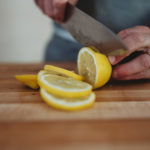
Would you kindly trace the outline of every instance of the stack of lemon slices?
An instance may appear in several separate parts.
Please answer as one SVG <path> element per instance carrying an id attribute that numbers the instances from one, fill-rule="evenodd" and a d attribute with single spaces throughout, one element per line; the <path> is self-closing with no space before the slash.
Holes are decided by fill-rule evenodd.
<path id="1" fill-rule="evenodd" d="M 92 86 L 89 84 L 85 82 L 81 81 L 83 77 L 76 74 L 70 71 L 60 68 L 48 65 L 47 64 L 44 68 L 45 70 L 40 71 L 38 74 L 38 82 L 40 86 L 40 93 L 44 101 L 48 104 L 56 108 L 68 110 L 76 110 L 89 107 L 94 103 L 95 99 L 95 95 L 92 91 Z"/>
<path id="2" fill-rule="evenodd" d="M 94 104 L 95 100 L 95 94 L 92 90 L 100 87 L 107 83 L 111 76 L 112 67 L 111 66 L 106 56 L 95 51 L 88 47 L 86 47 L 81 49 L 78 55 L 78 58 L 77 63 L 79 75 L 71 71 L 61 68 L 55 66 L 47 65 L 44 66 L 44 69 L 39 72 L 38 75 L 22 75 L 16 76 L 16 80 L 17 79 L 30 87 L 35 89 L 39 87 L 40 87 L 40 94 L 43 100 L 49 105 L 53 107 L 58 109 L 69 110 L 77 110 L 86 108 L 90 107 Z"/>

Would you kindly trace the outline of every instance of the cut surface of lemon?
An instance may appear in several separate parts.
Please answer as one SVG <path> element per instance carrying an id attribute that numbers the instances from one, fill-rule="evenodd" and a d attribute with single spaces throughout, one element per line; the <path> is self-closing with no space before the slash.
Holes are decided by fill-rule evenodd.
<path id="1" fill-rule="evenodd" d="M 37 80 L 37 75 L 25 74 L 23 75 L 16 75 L 15 78 L 19 81 L 31 88 L 34 89 L 38 89 L 39 87 Z"/>
<path id="2" fill-rule="evenodd" d="M 46 74 L 45 71 L 40 71 L 38 74 L 38 83 L 39 85 L 50 93 L 54 95 L 60 96 L 60 97 L 77 98 L 84 96 L 88 96 L 91 92 L 92 90 L 92 86 L 89 84 L 82 81 L 81 81 L 71 78 L 68 77 L 68 78 L 52 74 Z"/>
<path id="3" fill-rule="evenodd" d="M 55 96 L 46 91 L 45 89 L 41 88 L 40 90 L 40 94 L 44 101 L 49 105 L 53 107 L 58 109 L 69 110 L 78 110 L 87 108 L 91 107 L 94 104 L 95 100 L 95 94 L 93 92 L 88 96 L 80 98 L 63 98 Z"/>
<path id="4" fill-rule="evenodd" d="M 60 75 L 68 77 L 71 77 L 78 80 L 83 80 L 83 77 L 71 71 L 58 67 L 50 65 L 45 65 L 44 68 L 44 70 L 48 71 L 52 74 Z"/>
<path id="5" fill-rule="evenodd" d="M 88 47 L 84 47 L 79 51 L 77 63 L 78 67 L 78 71 L 80 75 L 84 76 L 86 82 L 90 83 L 93 87 L 94 88 L 98 88 L 102 86 L 108 82 L 111 76 L 112 71 L 112 67 L 107 57 L 104 55 L 100 53 L 95 51 Z"/>

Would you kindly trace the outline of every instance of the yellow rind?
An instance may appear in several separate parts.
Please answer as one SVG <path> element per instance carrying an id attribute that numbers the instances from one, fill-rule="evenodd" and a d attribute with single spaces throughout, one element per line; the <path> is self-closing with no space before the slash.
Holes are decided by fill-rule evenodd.
<path id="1" fill-rule="evenodd" d="M 95 54 L 96 64 L 97 62 L 96 67 L 97 72 L 96 76 L 95 85 L 94 83 L 93 88 L 97 88 L 101 87 L 106 84 L 109 80 L 111 76 L 112 72 L 112 68 L 110 63 L 107 57 L 104 55 L 100 53 L 96 52 L 94 52 Z M 102 64 L 102 62 L 105 62 L 105 64 Z"/>
<path id="2" fill-rule="evenodd" d="M 92 92 L 92 88 L 88 89 L 85 91 L 84 91 L 78 92 L 80 91 L 76 92 L 75 91 L 73 92 L 69 91 L 65 91 L 55 88 L 48 86 L 44 83 L 41 81 L 41 77 L 43 76 L 44 72 L 45 71 L 40 71 L 38 74 L 38 83 L 40 86 L 41 87 L 47 91 L 52 94 L 60 97 L 73 98 L 77 98 L 87 96 Z"/>
<path id="3" fill-rule="evenodd" d="M 95 101 L 95 96 L 96 98 L 95 93 L 92 92 L 93 95 L 94 93 L 94 98 L 90 101 L 91 102 L 83 105 L 71 107 L 63 105 L 56 103 L 53 102 L 44 95 L 41 91 L 40 89 L 40 94 L 43 100 L 49 105 L 57 109 L 59 109 L 71 111 L 80 110 L 84 109 L 89 108 L 93 105 Z"/>
<path id="4" fill-rule="evenodd" d="M 85 48 L 92 53 L 92 57 L 93 57 L 96 68 L 96 74 L 95 83 L 91 86 L 93 86 L 93 90 L 94 89 L 101 87 L 107 83 L 111 77 L 112 71 L 112 67 L 107 57 L 104 55 L 98 52 L 93 50 L 89 47 L 85 47 L 80 50 L 81 51 L 85 49 Z M 78 69 L 79 67 L 80 63 L 79 65 L 78 63 Z M 80 58 L 78 55 L 78 59 Z M 79 53 L 80 55 L 80 52 Z"/>
<path id="5" fill-rule="evenodd" d="M 37 75 L 27 74 L 23 74 L 25 75 L 16 75 L 15 78 L 22 83 L 29 87 L 33 89 L 38 89 L 39 87 L 37 80 Z"/>
<path id="6" fill-rule="evenodd" d="M 84 77 L 77 74 L 71 71 L 65 69 L 50 65 L 45 65 L 44 67 L 44 71 L 45 70 L 49 71 L 47 70 L 53 71 L 57 71 L 55 72 L 61 73 L 69 77 L 71 77 L 75 79 L 80 80 L 82 81 L 84 78 Z"/>

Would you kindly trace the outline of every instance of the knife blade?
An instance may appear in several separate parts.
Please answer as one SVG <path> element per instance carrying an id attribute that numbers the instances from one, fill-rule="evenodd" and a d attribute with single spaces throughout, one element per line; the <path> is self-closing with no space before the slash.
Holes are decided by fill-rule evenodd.
<path id="1" fill-rule="evenodd" d="M 97 21 L 93 18 L 76 7 L 75 7 L 68 3 L 65 15 L 65 19 L 63 24 L 62 25 L 63 28 L 70 32 L 73 37 L 80 43 L 85 46 L 91 47 L 107 55 L 114 55 L 112 56 L 122 55 L 126 53 L 127 52 L 126 47 L 118 36 L 114 33 L 111 30 L 101 23 Z"/>

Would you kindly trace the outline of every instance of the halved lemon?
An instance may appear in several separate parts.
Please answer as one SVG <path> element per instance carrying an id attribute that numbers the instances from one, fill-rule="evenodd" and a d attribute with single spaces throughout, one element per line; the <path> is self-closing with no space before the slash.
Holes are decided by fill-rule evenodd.
<path id="1" fill-rule="evenodd" d="M 41 96 L 46 103 L 51 106 L 58 109 L 69 110 L 78 110 L 88 108 L 92 106 L 94 104 L 95 100 L 95 94 L 93 92 L 88 96 L 80 98 L 63 98 L 56 96 L 53 95 L 47 92 L 45 89 L 41 88 L 40 93 Z"/>
<path id="2" fill-rule="evenodd" d="M 65 69 L 50 65 L 45 65 L 44 68 L 44 70 L 48 71 L 52 74 L 60 75 L 68 77 L 71 77 L 78 80 L 83 80 L 83 76 L 81 76 L 71 71 Z"/>
<path id="3" fill-rule="evenodd" d="M 84 76 L 86 82 L 90 83 L 93 87 L 94 88 L 98 88 L 102 86 L 108 82 L 111 76 L 112 71 L 112 67 L 107 57 L 104 55 L 100 53 L 95 51 L 88 47 L 84 47 L 79 51 L 77 63 L 78 67 L 78 71 L 81 76 Z"/>
<path id="4" fill-rule="evenodd" d="M 52 74 L 48 74 L 44 71 L 40 71 L 38 74 L 38 81 L 39 85 L 50 93 L 54 95 L 60 96 L 60 97 L 77 98 L 85 96 L 87 96 L 91 93 L 92 89 L 92 86 L 89 84 L 82 81 L 81 81 L 71 78 L 68 77 L 68 78 Z"/>
<path id="5" fill-rule="evenodd" d="M 37 75 L 27 74 L 23 74 L 25 75 L 16 75 L 15 78 L 19 81 L 31 88 L 34 89 L 38 89 L 39 87 L 37 80 Z"/>

